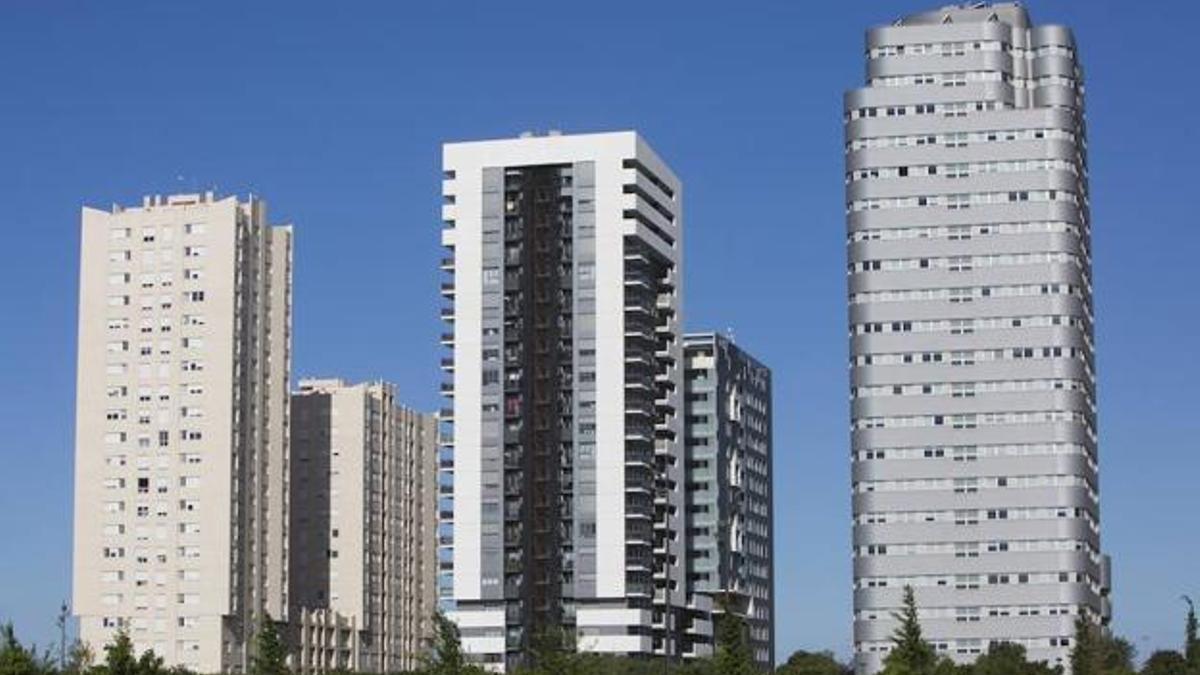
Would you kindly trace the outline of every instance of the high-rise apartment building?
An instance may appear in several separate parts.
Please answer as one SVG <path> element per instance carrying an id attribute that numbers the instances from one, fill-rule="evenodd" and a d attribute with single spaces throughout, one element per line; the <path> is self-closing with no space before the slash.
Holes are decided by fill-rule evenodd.
<path id="1" fill-rule="evenodd" d="M 442 312 L 451 329 L 442 339 L 453 352 L 446 362 L 453 478 L 452 541 L 445 554 L 453 579 L 446 587 L 467 653 L 497 671 L 523 661 L 532 640 L 563 627 L 584 650 L 621 654 L 685 657 L 689 633 L 712 631 L 708 621 L 690 619 L 687 601 L 680 321 L 682 222 L 681 186 L 665 163 L 633 132 L 550 136 L 447 144 L 444 148 L 443 242 L 451 254 L 442 264 L 453 276 L 442 288 L 450 303 Z"/>
<path id="2" fill-rule="evenodd" d="M 123 626 L 139 650 L 152 649 L 168 663 L 201 672 L 234 672 L 246 669 L 254 631 L 267 613 L 277 621 L 286 615 L 288 382 L 290 365 L 292 228 L 267 225 L 264 202 L 254 198 L 244 202 L 207 193 L 148 197 L 139 208 L 83 209 L 78 340 L 73 606 L 80 621 L 80 638 L 98 651 Z"/>
<path id="3" fill-rule="evenodd" d="M 770 370 L 725 336 L 713 333 L 697 333 L 684 336 L 685 388 L 686 498 L 688 514 L 688 592 L 707 595 L 718 612 L 730 611 L 742 616 L 747 626 L 749 643 L 758 664 L 767 671 L 774 665 L 774 609 L 772 527 L 772 395 Z"/>
<path id="4" fill-rule="evenodd" d="M 418 413 L 396 403 L 394 386 L 381 382 L 352 385 L 339 380 L 304 379 L 291 401 L 292 427 L 290 542 L 290 617 L 293 624 L 296 669 L 303 673 L 323 673 L 345 668 L 380 673 L 416 670 L 433 634 L 432 620 L 436 605 L 437 424 L 434 415 Z"/>
<path id="5" fill-rule="evenodd" d="M 1071 30 L 1059 25 L 1033 25 L 1021 5 L 978 3 L 913 15 L 866 33 L 866 85 L 845 96 L 849 312 L 851 355 L 855 647 L 859 672 L 879 670 L 905 585 L 914 588 L 927 637 L 943 655 L 969 662 L 1000 640 L 1025 645 L 1030 658 L 1067 666 L 1076 618 L 1104 624 L 1109 616 L 1109 565 L 1100 548 L 1090 226 L 1083 76 Z"/>

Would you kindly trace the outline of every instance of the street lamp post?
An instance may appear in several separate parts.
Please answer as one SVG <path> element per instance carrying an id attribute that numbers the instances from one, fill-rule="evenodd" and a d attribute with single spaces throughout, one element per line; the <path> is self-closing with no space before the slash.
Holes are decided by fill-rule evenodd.
<path id="1" fill-rule="evenodd" d="M 66 627 L 69 616 L 69 609 L 68 604 L 64 601 L 61 606 L 56 622 L 60 631 L 60 652 L 59 656 L 60 668 L 60 672 L 66 672 Z"/>

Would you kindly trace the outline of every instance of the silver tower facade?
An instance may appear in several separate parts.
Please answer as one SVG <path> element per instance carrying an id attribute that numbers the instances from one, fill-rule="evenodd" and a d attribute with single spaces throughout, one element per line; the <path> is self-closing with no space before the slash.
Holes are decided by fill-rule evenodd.
<path id="1" fill-rule="evenodd" d="M 1089 204 L 1082 76 L 1071 31 L 1063 26 L 1033 25 L 1019 4 L 979 4 L 915 14 L 866 33 L 866 85 L 845 95 L 847 211 L 856 668 L 861 673 L 878 671 L 887 653 L 904 586 L 914 587 L 926 635 L 941 653 L 969 662 L 998 640 L 1023 644 L 1030 658 L 1067 666 L 1076 617 L 1107 623 L 1109 572 L 1100 548 Z"/>

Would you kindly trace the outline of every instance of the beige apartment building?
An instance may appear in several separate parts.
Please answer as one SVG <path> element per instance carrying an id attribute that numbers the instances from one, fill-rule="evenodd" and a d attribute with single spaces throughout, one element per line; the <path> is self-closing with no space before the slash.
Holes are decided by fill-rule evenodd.
<path id="1" fill-rule="evenodd" d="M 432 633 L 432 616 L 436 607 L 438 466 L 435 415 L 418 413 L 396 403 L 394 385 L 380 382 L 353 385 L 336 379 L 304 379 L 291 400 L 293 430 L 290 475 L 293 497 L 290 514 L 290 616 L 294 617 L 295 667 L 301 673 L 321 673 L 341 669 L 387 672 L 415 669 Z"/>
<path id="2" fill-rule="evenodd" d="M 181 665 L 200 672 L 245 671 L 256 625 L 264 613 L 284 620 L 287 606 L 288 399 L 291 327 L 292 228 L 268 225 L 264 201 L 220 198 L 210 193 L 146 197 L 140 207 L 82 210 L 78 354 L 73 604 L 80 621 L 80 637 L 98 652 L 122 626 L 128 631 L 137 650 L 152 649 L 170 665 Z"/>

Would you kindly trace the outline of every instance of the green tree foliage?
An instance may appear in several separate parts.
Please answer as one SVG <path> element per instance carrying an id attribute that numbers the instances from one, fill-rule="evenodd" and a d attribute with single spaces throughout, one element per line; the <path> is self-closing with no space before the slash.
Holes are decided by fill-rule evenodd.
<path id="1" fill-rule="evenodd" d="M 1025 647 L 1013 643 L 1003 642 L 992 644 L 987 653 L 979 657 L 973 665 L 968 669 L 972 675 L 1057 675 L 1062 672 L 1060 667 L 1052 667 L 1044 662 L 1032 662 L 1028 661 Z"/>
<path id="2" fill-rule="evenodd" d="M 1188 675 L 1188 663 L 1184 656 L 1173 650 L 1160 650 L 1153 653 L 1146 661 L 1141 670 L 1141 675 Z"/>
<path id="3" fill-rule="evenodd" d="M 532 637 L 528 664 L 517 672 L 532 675 L 539 675 L 552 673 L 566 675 L 584 675 L 594 670 L 594 665 L 586 655 L 577 652 L 573 634 L 560 627 L 555 627 L 540 632 Z"/>
<path id="4" fill-rule="evenodd" d="M 434 628 L 435 632 L 432 653 L 427 657 L 423 675 L 484 675 L 485 671 L 479 667 L 468 663 L 461 646 L 461 634 L 456 624 L 439 611 L 434 615 Z"/>
<path id="5" fill-rule="evenodd" d="M 1198 623 L 1194 605 L 1190 597 L 1184 595 L 1184 599 L 1188 605 L 1188 611 L 1185 626 L 1185 634 L 1184 655 L 1189 671 L 1194 675 L 1200 675 L 1200 638 L 1198 638 Z"/>
<path id="6" fill-rule="evenodd" d="M 1075 638 L 1071 654 L 1072 675 L 1130 675 L 1136 672 L 1133 662 L 1136 653 L 1131 643 L 1124 639 L 1108 635 L 1097 626 L 1079 617 L 1076 622 Z"/>
<path id="7" fill-rule="evenodd" d="M 138 661 L 135 655 L 133 644 L 128 634 L 124 629 L 119 629 L 115 636 L 113 642 L 104 647 L 105 657 L 104 663 L 99 668 L 102 675 L 138 675 Z"/>
<path id="8" fill-rule="evenodd" d="M 132 641 L 125 630 L 121 629 L 116 634 L 112 642 L 104 647 L 105 657 L 104 662 L 85 671 L 91 675 L 187 675 L 188 671 L 182 668 L 166 669 L 162 658 L 150 650 L 143 651 L 140 657 L 136 656 Z M 90 657 L 90 650 L 81 644 L 75 651 L 79 654 L 77 658 L 81 664 Z M 72 661 L 77 660 L 73 655 Z"/>
<path id="9" fill-rule="evenodd" d="M 66 673 L 70 675 L 79 675 L 88 671 L 93 667 L 94 659 L 94 653 L 90 646 L 80 640 L 76 639 L 68 651 L 66 663 Z"/>
<path id="10" fill-rule="evenodd" d="M 38 656 L 35 648 L 24 648 L 16 637 L 12 623 L 0 626 L 0 675 L 41 675 L 54 672 L 54 668 L 47 655 Z"/>
<path id="11" fill-rule="evenodd" d="M 743 618 L 725 604 L 722 611 L 717 617 L 717 627 L 715 650 L 711 668 L 716 675 L 755 675 L 759 672 L 750 649 L 748 638 L 748 630 Z"/>
<path id="12" fill-rule="evenodd" d="M 166 675 L 167 671 L 164 667 L 164 662 L 162 657 L 158 656 L 151 650 L 147 650 L 142 653 L 138 660 L 136 668 L 138 675 Z"/>
<path id="13" fill-rule="evenodd" d="M 901 611 L 893 615 L 900 624 L 892 635 L 893 647 L 884 660 L 884 675 L 932 675 L 939 660 L 934 647 L 923 639 L 914 592 L 911 586 L 904 586 L 903 606 Z"/>
<path id="14" fill-rule="evenodd" d="M 251 659 L 249 675 L 288 675 L 289 671 L 287 663 L 287 651 L 279 634 L 276 624 L 268 613 L 264 613 L 260 620 L 255 639 L 255 651 Z"/>
<path id="15" fill-rule="evenodd" d="M 785 663 L 779 666 L 775 671 L 776 675 L 852 675 L 853 669 L 849 666 L 838 661 L 830 651 L 814 652 L 800 650 L 792 654 Z"/>

